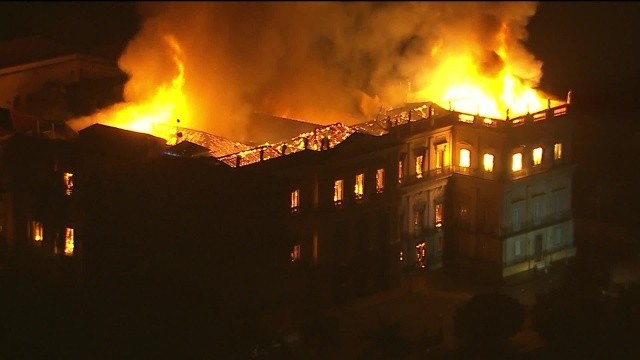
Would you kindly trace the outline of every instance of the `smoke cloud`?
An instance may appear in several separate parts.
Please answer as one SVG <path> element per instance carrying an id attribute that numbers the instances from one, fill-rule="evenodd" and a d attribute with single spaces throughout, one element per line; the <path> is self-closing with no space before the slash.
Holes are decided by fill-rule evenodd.
<path id="1" fill-rule="evenodd" d="M 442 95 L 442 58 L 462 55 L 472 57 L 482 73 L 492 77 L 505 66 L 505 57 L 498 54 L 501 43 L 514 75 L 535 87 L 541 78 L 541 63 L 525 48 L 523 41 L 527 39 L 526 24 L 535 13 L 537 4 L 529 2 L 166 2 L 153 3 L 145 2 L 140 5 L 145 21 L 139 34 L 130 42 L 119 60 L 120 67 L 131 76 L 125 92 L 126 101 L 142 100 L 160 84 L 169 82 L 177 74 L 163 37 L 172 33 L 184 51 L 185 91 L 190 110 L 189 119 L 182 119 L 185 126 L 237 139 L 251 113 L 260 112 L 325 124 L 337 122 L 350 123 L 375 117 L 379 110 L 406 102 L 412 89 L 423 89 L 423 102 Z M 455 76 L 455 69 L 447 69 L 451 76 Z"/>

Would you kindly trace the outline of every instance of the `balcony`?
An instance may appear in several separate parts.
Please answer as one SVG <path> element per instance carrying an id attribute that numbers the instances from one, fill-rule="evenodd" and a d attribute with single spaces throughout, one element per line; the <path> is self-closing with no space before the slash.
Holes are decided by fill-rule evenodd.
<path id="1" fill-rule="evenodd" d="M 501 226 L 501 236 L 510 236 L 528 232 L 560 223 L 570 220 L 572 217 L 572 213 L 569 209 L 564 211 L 551 214 L 543 217 L 537 221 L 533 221 L 533 219 L 530 219 L 521 223 L 520 227 L 514 229 L 513 226 Z"/>

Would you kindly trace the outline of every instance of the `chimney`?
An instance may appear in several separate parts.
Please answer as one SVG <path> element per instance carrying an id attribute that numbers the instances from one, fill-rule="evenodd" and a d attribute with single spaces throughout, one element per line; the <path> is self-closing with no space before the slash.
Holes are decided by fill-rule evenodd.
<path id="1" fill-rule="evenodd" d="M 304 149 L 308 149 L 309 141 L 310 140 L 306 137 L 303 138 Z"/>
<path id="2" fill-rule="evenodd" d="M 572 96 L 572 92 L 570 89 L 567 94 L 567 101 L 566 99 L 567 104 L 571 104 Z"/>
<path id="3" fill-rule="evenodd" d="M 241 157 L 242 156 L 238 155 L 236 157 L 236 167 L 240 167 L 241 161 Z"/>
<path id="4" fill-rule="evenodd" d="M 282 155 L 285 155 L 286 154 L 287 146 L 286 144 L 283 144 L 281 148 L 282 149 L 281 151 Z"/>
<path id="5" fill-rule="evenodd" d="M 263 161 L 264 159 L 264 147 L 261 147 L 260 150 L 260 161 Z"/>

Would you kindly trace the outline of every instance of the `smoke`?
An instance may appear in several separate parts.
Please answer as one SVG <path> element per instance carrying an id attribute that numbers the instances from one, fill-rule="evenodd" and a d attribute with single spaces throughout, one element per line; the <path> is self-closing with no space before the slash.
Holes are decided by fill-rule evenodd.
<path id="1" fill-rule="evenodd" d="M 238 139 L 250 113 L 261 112 L 319 123 L 353 122 L 371 118 L 382 108 L 407 102 L 410 89 L 423 89 L 424 96 L 442 97 L 442 58 L 454 56 L 471 56 L 486 76 L 496 75 L 505 65 L 505 56 L 515 75 L 535 88 L 541 76 L 541 64 L 522 44 L 527 37 L 526 24 L 535 13 L 537 4 L 528 2 L 192 2 L 143 2 L 140 7 L 145 19 L 141 32 L 130 42 L 119 60 L 119 66 L 131 76 L 125 92 L 127 102 L 142 99 L 161 83 L 168 83 L 176 74 L 163 37 L 169 33 L 177 39 L 184 51 L 185 91 L 190 110 L 190 119 L 183 119 L 186 126 Z"/>

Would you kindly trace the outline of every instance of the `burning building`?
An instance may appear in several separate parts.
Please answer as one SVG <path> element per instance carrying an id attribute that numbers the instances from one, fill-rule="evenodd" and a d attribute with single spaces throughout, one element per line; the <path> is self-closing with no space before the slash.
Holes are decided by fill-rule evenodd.
<path id="1" fill-rule="evenodd" d="M 3 219 L 11 231 L 3 243 L 10 249 L 29 249 L 76 264 L 83 281 L 112 289 L 122 277 L 130 290 L 169 277 L 173 291 L 187 278 L 193 297 L 201 290 L 224 306 L 208 279 L 222 285 L 237 298 L 268 295 L 265 269 L 277 270 L 272 280 L 279 296 L 298 304 L 311 300 L 332 304 L 399 285 L 403 271 L 455 268 L 496 280 L 521 272 L 544 267 L 575 255 L 571 202 L 573 167 L 571 102 L 555 100 L 535 90 L 541 65 L 522 49 L 523 26 L 536 8 L 530 4 L 493 5 L 481 10 L 472 5 L 399 3 L 374 4 L 261 4 L 248 13 L 233 3 L 166 4 L 208 29 L 208 15 L 232 14 L 213 24 L 215 41 L 199 42 L 198 34 L 158 12 L 126 50 L 118 63 L 129 76 L 122 102 L 69 122 L 79 136 L 46 140 L 37 128 L 30 137 L 11 133 L 4 140 Z M 255 30 L 226 20 L 258 14 L 263 18 L 249 55 L 234 37 Z M 286 120 L 258 132 L 244 131 L 255 112 L 310 121 L 286 124 Z M 275 53 L 261 45 L 276 43 L 281 31 L 292 51 Z M 317 21 L 316 10 L 337 21 L 348 39 L 338 36 L 324 17 Z M 478 39 L 460 37 L 461 31 L 479 26 Z M 287 38 L 297 30 L 311 30 L 312 39 Z M 422 18 L 454 25 L 455 30 L 424 24 Z M 320 51 L 325 57 L 308 58 Z"/>
<path id="2" fill-rule="evenodd" d="M 397 277 L 400 269 L 435 269 L 443 266 L 469 270 L 495 280 L 524 271 L 540 268 L 575 255 L 571 209 L 572 160 L 570 106 L 566 104 L 516 118 L 498 119 L 443 109 L 432 103 L 410 104 L 392 111 L 378 120 L 350 127 L 339 124 L 331 125 L 274 146 L 264 146 L 225 156 L 219 159 L 231 166 L 287 175 L 291 186 L 291 243 L 293 260 L 314 264 L 320 268 L 334 268 L 347 264 L 368 274 L 352 283 L 361 284 L 374 278 L 369 271 L 356 265 L 370 260 L 385 269 L 379 275 L 387 281 Z M 368 254 L 373 248 L 383 252 L 381 259 Z M 357 271 L 343 271 L 352 278 Z"/>

